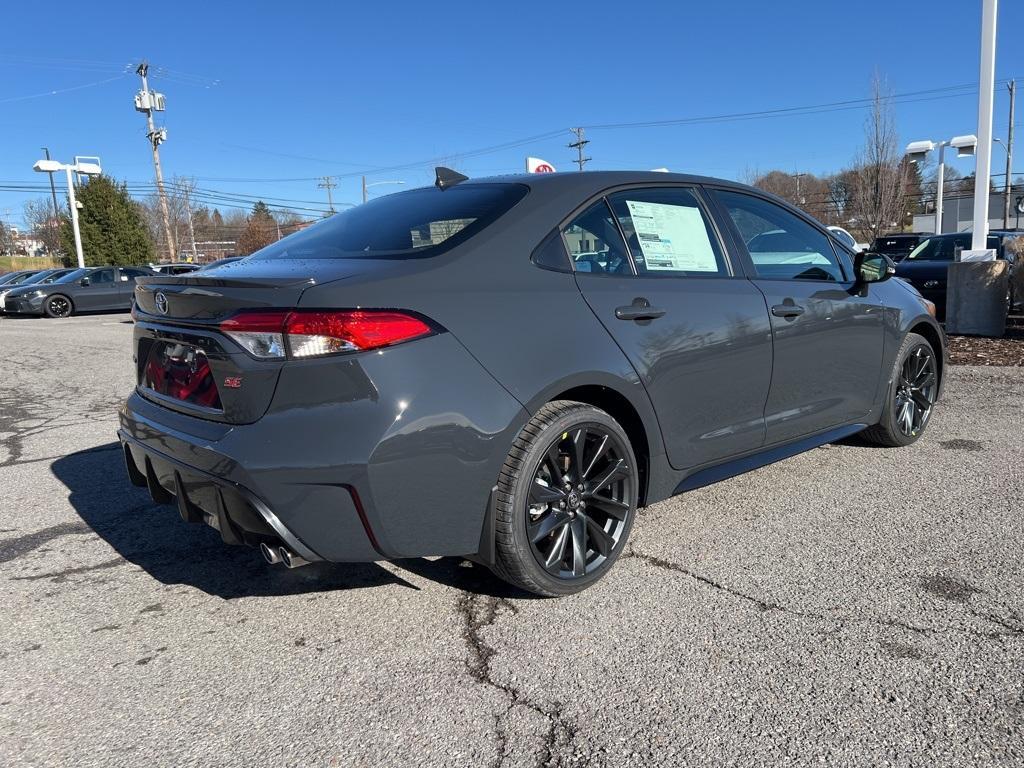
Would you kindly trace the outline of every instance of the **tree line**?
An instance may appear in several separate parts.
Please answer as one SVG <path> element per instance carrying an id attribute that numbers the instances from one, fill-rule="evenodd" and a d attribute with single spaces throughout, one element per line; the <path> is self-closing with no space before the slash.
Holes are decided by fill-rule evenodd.
<path id="1" fill-rule="evenodd" d="M 230 255 L 249 255 L 306 225 L 307 221 L 293 212 L 272 210 L 264 201 L 257 201 L 249 212 L 231 208 L 223 213 L 215 207 L 188 205 L 191 181 L 177 179 L 166 185 L 174 247 L 168 249 L 157 194 L 138 201 L 132 197 L 126 185 L 107 176 L 96 176 L 77 187 L 79 228 L 86 265 L 117 265 L 146 264 L 169 260 L 193 260 L 207 262 Z M 73 263 L 75 248 L 71 217 L 65 209 L 55 216 L 50 198 L 41 198 L 25 203 L 24 218 L 28 228 L 49 254 L 59 254 L 66 265 Z M 8 228 L 0 226 L 0 252 L 17 252 L 17 246 Z"/>

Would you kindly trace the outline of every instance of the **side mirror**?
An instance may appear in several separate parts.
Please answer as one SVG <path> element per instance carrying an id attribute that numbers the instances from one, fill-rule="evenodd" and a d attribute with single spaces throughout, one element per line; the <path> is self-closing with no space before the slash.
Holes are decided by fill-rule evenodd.
<path id="1" fill-rule="evenodd" d="M 89 286 L 91 282 L 89 277 L 87 276 L 86 276 L 81 278 L 80 283 L 81 286 L 85 287 Z"/>
<path id="2" fill-rule="evenodd" d="M 893 276 L 896 270 L 895 265 L 889 257 L 883 254 L 874 252 L 862 252 L 855 255 L 854 269 L 857 282 L 863 284 L 883 282 Z"/>

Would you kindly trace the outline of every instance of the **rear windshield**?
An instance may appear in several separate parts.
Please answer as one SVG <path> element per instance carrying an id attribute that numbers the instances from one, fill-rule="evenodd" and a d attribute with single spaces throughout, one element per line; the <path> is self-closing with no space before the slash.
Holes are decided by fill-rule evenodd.
<path id="1" fill-rule="evenodd" d="M 528 187 L 517 184 L 467 184 L 463 183 L 443 191 L 433 187 L 392 194 L 331 216 L 327 219 L 256 252 L 251 259 L 358 258 L 414 258 L 430 256 L 467 239 L 497 219 L 526 195 Z"/>

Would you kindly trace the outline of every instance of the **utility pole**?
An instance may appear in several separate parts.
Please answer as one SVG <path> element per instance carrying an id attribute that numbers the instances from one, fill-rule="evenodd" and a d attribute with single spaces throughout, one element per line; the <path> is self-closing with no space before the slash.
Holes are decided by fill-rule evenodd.
<path id="1" fill-rule="evenodd" d="M 366 178 L 364 174 L 362 177 L 362 202 L 365 204 L 368 198 L 368 192 Z"/>
<path id="2" fill-rule="evenodd" d="M 802 172 L 798 172 L 793 174 L 796 180 L 796 191 L 797 203 L 802 206 L 805 202 L 801 194 L 801 179 L 808 174 Z"/>
<path id="3" fill-rule="evenodd" d="M 585 132 L 583 127 L 569 129 L 576 135 L 576 141 L 568 145 L 569 148 L 577 150 L 577 160 L 573 161 L 578 164 L 578 168 L 581 173 L 584 169 L 584 164 L 592 158 L 584 156 L 584 146 L 591 142 L 583 137 Z"/>
<path id="4" fill-rule="evenodd" d="M 165 110 L 164 95 L 149 91 L 148 84 L 148 63 L 144 60 L 136 70 L 142 81 L 142 90 L 135 96 L 135 109 L 146 114 L 148 131 L 147 136 L 152 147 L 154 167 L 164 229 L 170 261 L 174 261 L 177 250 L 171 228 L 169 209 L 165 192 L 158 148 L 161 143 L 166 140 L 166 129 L 156 129 L 152 112 Z"/>
<path id="5" fill-rule="evenodd" d="M 1007 85 L 1009 92 L 1009 110 L 1008 129 L 1006 147 L 1006 163 L 1004 183 L 1004 199 L 1003 228 L 1008 230 L 1010 217 L 1012 182 L 1011 180 L 1014 134 L 1015 100 L 1016 91 L 1015 80 L 1011 80 Z"/>
<path id="6" fill-rule="evenodd" d="M 190 239 L 190 248 L 194 264 L 198 262 L 198 255 L 195 237 L 193 219 L 190 202 L 189 183 L 183 185 L 184 198 Z"/>
<path id="7" fill-rule="evenodd" d="M 55 189 L 55 185 L 53 177 L 53 172 L 48 173 L 53 205 L 54 222 L 59 218 L 59 211 Z M 47 147 L 42 147 L 43 151 L 44 151 L 46 160 L 50 160 L 50 154 Z"/>
<path id="8" fill-rule="evenodd" d="M 331 190 L 337 187 L 337 183 L 334 183 L 331 176 L 322 176 L 322 181 L 318 183 L 317 187 L 326 189 L 327 193 L 329 212 L 329 214 L 334 214 L 335 210 L 333 206 L 332 195 Z M 365 194 L 365 176 L 364 178 L 364 196 Z"/>

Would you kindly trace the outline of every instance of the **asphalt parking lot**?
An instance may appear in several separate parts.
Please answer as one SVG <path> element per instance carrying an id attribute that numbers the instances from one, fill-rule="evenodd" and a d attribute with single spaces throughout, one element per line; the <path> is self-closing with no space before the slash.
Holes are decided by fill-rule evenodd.
<path id="1" fill-rule="evenodd" d="M 1021 765 L 1024 753 L 1024 368 L 954 368 L 928 434 L 909 450 L 877 449 L 851 440 L 644 509 L 633 532 L 630 552 L 597 587 L 570 599 L 541 600 L 512 591 L 484 570 L 452 559 L 286 569 L 267 567 L 256 550 L 225 547 L 214 530 L 182 522 L 173 508 L 157 506 L 127 482 L 115 438 L 117 404 L 133 386 L 128 315 L 115 314 L 62 320 L 0 319 L 0 584 L 4 617 L 0 628 L 0 764 L 54 766 L 649 765 Z"/>

